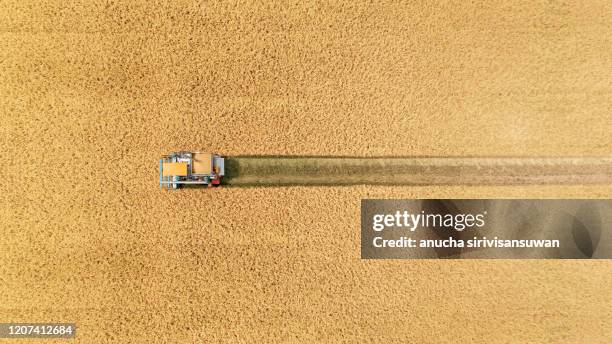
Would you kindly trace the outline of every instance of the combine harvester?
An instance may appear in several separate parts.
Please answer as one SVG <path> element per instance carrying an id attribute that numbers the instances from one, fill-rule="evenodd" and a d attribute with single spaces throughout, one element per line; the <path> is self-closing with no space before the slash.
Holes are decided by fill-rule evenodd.
<path id="1" fill-rule="evenodd" d="M 367 185 L 533 185 L 556 184 L 593 184 L 612 183 L 612 157 L 554 157 L 550 158 L 474 157 L 327 157 L 305 156 L 248 156 L 222 157 L 216 154 L 196 152 L 178 152 L 166 156 L 160 160 L 160 185 L 172 189 L 191 184 L 217 186 L 221 184 L 235 186 L 288 186 L 303 185 L 308 186 Z"/>
<path id="2" fill-rule="evenodd" d="M 159 162 L 160 176 L 160 186 L 162 189 L 165 185 L 167 189 L 176 189 L 180 186 L 190 184 L 213 186 L 219 186 L 225 173 L 224 164 L 224 159 L 218 155 L 214 154 L 198 152 L 178 152 L 162 157 Z"/>

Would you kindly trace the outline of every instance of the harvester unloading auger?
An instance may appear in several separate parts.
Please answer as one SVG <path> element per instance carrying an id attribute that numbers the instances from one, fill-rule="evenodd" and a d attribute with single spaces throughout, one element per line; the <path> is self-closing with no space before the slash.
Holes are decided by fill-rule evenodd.
<path id="1" fill-rule="evenodd" d="M 328 157 L 306 156 L 247 156 L 225 157 L 215 154 L 196 152 L 179 152 L 169 154 L 160 160 L 160 186 L 175 189 L 184 185 L 196 184 L 211 186 L 225 185 L 238 186 L 323 185 L 357 185 L 361 184 L 380 185 L 526 185 L 549 184 L 601 184 L 612 183 L 612 157 L 559 157 L 537 158 L 495 157 Z"/>

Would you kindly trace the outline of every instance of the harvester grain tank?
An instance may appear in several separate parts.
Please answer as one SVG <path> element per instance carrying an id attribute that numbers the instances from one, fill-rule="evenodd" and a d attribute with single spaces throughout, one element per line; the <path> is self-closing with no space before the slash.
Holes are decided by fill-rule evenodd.
<path id="1" fill-rule="evenodd" d="M 218 186 L 221 184 L 221 178 L 225 175 L 224 166 L 224 158 L 216 154 L 197 152 L 174 152 L 161 158 L 159 162 L 160 174 L 160 188 L 165 187 L 169 189 L 176 189 L 184 185 L 197 185 Z"/>

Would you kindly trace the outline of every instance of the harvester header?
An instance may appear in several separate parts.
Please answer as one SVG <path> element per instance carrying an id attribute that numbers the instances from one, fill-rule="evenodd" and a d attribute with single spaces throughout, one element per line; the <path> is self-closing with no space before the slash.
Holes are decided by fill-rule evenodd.
<path id="1" fill-rule="evenodd" d="M 224 166 L 224 158 L 216 154 L 197 152 L 184 152 L 174 152 L 168 155 L 163 156 L 159 161 L 160 177 L 160 187 L 163 188 L 164 186 L 168 189 L 176 189 L 184 185 L 194 184 L 198 185 L 219 186 L 221 183 L 221 178 L 225 175 Z"/>

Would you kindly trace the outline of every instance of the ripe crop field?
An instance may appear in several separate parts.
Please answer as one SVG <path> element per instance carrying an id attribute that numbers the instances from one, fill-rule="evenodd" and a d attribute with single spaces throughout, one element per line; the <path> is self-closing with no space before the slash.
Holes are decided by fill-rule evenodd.
<path id="1" fill-rule="evenodd" d="M 75 322 L 78 327 L 74 343 L 327 342 L 546 342 L 609 343 L 612 336 L 612 265 L 609 261 L 503 260 L 360 260 L 360 201 L 369 198 L 611 198 L 612 184 L 530 185 L 284 185 L 277 166 L 265 168 L 245 156 L 442 157 L 501 157 L 505 156 L 590 157 L 612 155 L 612 39 L 612 3 L 606 1 L 526 2 L 511 1 L 395 3 L 255 1 L 222 2 L 126 0 L 114 1 L 9 0 L 0 2 L 0 133 L 3 161 L 0 170 L 0 322 Z M 267 183 L 266 174 L 272 172 L 276 186 L 196 188 L 173 191 L 159 190 L 157 165 L 161 155 L 178 150 L 207 151 L 241 159 L 232 183 Z M 326 166 L 316 178 L 337 178 L 338 166 Z M 369 175 L 369 167 L 350 165 L 354 176 Z M 309 170 L 293 166 L 293 176 Z M 243 179 L 255 169 L 256 179 Z"/>

